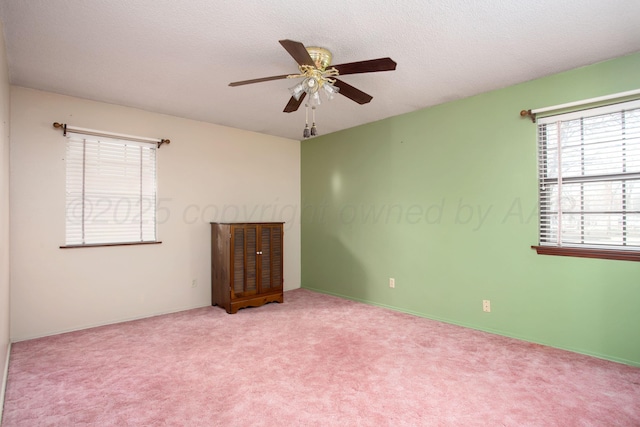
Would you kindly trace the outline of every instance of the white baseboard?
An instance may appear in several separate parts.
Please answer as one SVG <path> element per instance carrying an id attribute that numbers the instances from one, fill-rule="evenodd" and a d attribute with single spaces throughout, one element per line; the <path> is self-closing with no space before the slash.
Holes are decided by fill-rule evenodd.
<path id="1" fill-rule="evenodd" d="M 4 373 L 1 387 L 0 392 L 0 425 L 2 425 L 3 412 L 5 395 L 8 375 L 9 367 L 9 362 L 11 350 L 11 342 L 8 343 L 7 349 L 6 362 L 4 368 Z"/>

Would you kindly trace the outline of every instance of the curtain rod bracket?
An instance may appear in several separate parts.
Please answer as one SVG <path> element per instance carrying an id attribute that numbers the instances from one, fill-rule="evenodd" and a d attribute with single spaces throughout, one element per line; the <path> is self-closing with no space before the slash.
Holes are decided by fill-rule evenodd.
<path id="1" fill-rule="evenodd" d="M 160 148 L 164 143 L 169 144 L 170 144 L 170 139 L 161 139 L 159 143 L 158 144 L 158 148 Z"/>
<path id="2" fill-rule="evenodd" d="M 54 128 L 62 128 L 63 130 L 63 136 L 66 136 L 67 126 L 66 124 L 62 124 L 58 122 L 54 122 L 53 124 Z"/>
<path id="3" fill-rule="evenodd" d="M 521 110 L 520 115 L 521 117 L 525 117 L 529 116 L 534 124 L 536 121 L 536 114 L 532 112 L 532 110 L 528 109 L 530 110 Z"/>

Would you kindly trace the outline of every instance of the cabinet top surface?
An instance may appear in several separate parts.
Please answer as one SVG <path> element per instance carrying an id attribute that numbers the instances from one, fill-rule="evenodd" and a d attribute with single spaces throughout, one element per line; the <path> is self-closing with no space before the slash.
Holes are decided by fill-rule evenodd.
<path id="1" fill-rule="evenodd" d="M 284 224 L 284 222 L 261 222 L 257 221 L 255 222 L 210 222 L 210 224 L 214 225 L 218 224 L 225 225 L 249 225 L 256 224 L 254 225 L 267 224 Z"/>

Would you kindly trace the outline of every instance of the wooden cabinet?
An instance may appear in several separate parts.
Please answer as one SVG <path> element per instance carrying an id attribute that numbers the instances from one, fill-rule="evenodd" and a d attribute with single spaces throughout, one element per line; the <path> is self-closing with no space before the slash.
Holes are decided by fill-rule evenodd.
<path id="1" fill-rule="evenodd" d="M 212 263 L 212 305 L 222 306 L 228 313 L 236 313 L 238 309 L 251 306 L 259 306 L 269 302 L 283 302 L 283 223 L 211 223 Z"/>

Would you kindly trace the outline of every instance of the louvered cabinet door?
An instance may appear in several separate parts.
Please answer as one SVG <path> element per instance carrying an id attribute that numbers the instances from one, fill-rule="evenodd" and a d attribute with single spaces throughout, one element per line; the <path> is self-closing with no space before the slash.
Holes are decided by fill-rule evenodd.
<path id="1" fill-rule="evenodd" d="M 231 283 L 232 298 L 238 298 L 257 294 L 258 288 L 257 264 L 258 252 L 258 225 L 249 225 L 239 226 L 231 226 L 231 246 L 233 250 L 232 272 Z"/>
<path id="2" fill-rule="evenodd" d="M 259 253 L 260 263 L 260 292 L 266 292 L 278 289 L 282 289 L 283 284 L 282 273 L 282 254 L 283 250 L 282 239 L 283 230 L 281 224 L 275 224 L 273 225 L 261 225 L 260 230 L 260 249 Z"/>

